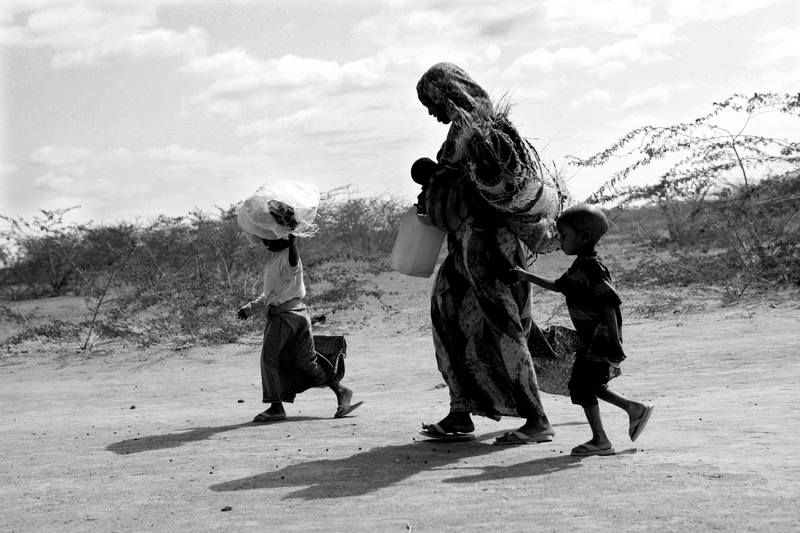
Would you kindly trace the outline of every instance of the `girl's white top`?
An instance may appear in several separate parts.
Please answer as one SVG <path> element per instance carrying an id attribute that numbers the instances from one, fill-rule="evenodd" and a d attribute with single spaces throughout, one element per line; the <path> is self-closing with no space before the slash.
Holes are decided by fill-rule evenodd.
<path id="1" fill-rule="evenodd" d="M 277 252 L 267 252 L 268 256 L 265 264 L 263 276 L 263 292 L 258 298 L 248 304 L 252 313 L 260 312 L 272 305 L 279 305 L 294 298 L 302 299 L 307 295 L 303 277 L 302 264 L 298 256 L 298 263 L 294 268 L 289 263 L 289 250 L 287 248 Z"/>

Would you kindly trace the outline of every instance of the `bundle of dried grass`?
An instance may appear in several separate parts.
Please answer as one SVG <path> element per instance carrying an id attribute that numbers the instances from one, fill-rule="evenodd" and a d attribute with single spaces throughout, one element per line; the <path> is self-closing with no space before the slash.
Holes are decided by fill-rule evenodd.
<path id="1" fill-rule="evenodd" d="M 511 106 L 507 98 L 502 98 L 491 116 L 463 116 L 462 126 L 465 166 L 468 174 L 485 200 L 505 216 L 518 237 L 534 252 L 552 251 L 558 246 L 555 220 L 563 209 L 572 201 L 563 181 L 557 173 L 548 171 L 542 164 L 539 156 L 532 144 L 521 136 L 508 117 Z"/>

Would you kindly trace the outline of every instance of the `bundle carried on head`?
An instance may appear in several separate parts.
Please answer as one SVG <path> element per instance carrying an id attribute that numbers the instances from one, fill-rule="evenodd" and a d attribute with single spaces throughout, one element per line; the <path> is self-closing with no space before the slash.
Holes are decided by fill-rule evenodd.
<path id="1" fill-rule="evenodd" d="M 545 252 L 557 249 L 558 244 L 555 220 L 563 209 L 572 202 L 564 181 L 559 176 L 549 173 L 541 163 L 539 156 L 532 144 L 521 136 L 508 118 L 508 103 L 501 103 L 495 113 L 487 117 L 466 117 L 461 126 L 465 145 L 463 166 L 483 198 L 499 212 L 505 215 L 512 229 L 527 246 L 537 252 Z"/>
<path id="2" fill-rule="evenodd" d="M 243 202 L 237 213 L 237 222 L 250 242 L 257 243 L 262 239 L 273 240 L 287 238 L 289 234 L 301 237 L 311 237 L 317 232 L 318 228 L 314 221 L 320 201 L 320 191 L 313 185 L 297 181 L 277 180 L 265 184 Z"/>

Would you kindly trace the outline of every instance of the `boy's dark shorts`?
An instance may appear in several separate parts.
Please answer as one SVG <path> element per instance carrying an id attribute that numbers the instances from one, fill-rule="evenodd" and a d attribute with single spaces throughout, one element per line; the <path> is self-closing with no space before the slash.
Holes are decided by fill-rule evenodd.
<path id="1" fill-rule="evenodd" d="M 598 404 L 597 393 L 606 388 L 608 381 L 621 373 L 618 366 L 614 366 L 606 360 L 588 357 L 585 352 L 579 350 L 576 356 L 568 386 L 572 403 L 584 407 L 590 407 Z"/>

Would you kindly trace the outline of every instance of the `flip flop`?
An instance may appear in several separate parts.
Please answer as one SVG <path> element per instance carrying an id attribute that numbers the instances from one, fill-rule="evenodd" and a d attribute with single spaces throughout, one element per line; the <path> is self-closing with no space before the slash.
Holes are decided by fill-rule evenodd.
<path id="1" fill-rule="evenodd" d="M 470 432 L 448 432 L 442 429 L 438 423 L 433 424 L 423 424 L 423 428 L 419 430 L 419 434 L 429 439 L 443 441 L 466 441 L 475 439 L 474 433 Z"/>
<path id="2" fill-rule="evenodd" d="M 263 412 L 255 416 L 252 422 L 255 423 L 269 423 L 274 422 L 281 421 L 286 419 L 286 413 L 275 414 L 271 414 Z"/>
<path id="3" fill-rule="evenodd" d="M 359 402 L 345 406 L 338 406 L 333 418 L 341 418 L 347 415 L 359 407 L 365 402 L 360 401 Z"/>
<path id="4" fill-rule="evenodd" d="M 654 407 L 652 404 L 647 404 L 641 416 L 630 424 L 629 430 L 629 434 L 631 441 L 635 441 L 641 434 L 645 428 L 652 414 Z"/>
<path id="5" fill-rule="evenodd" d="M 533 443 L 549 442 L 553 440 L 554 431 L 548 430 L 532 435 L 528 435 L 519 430 L 511 432 L 507 432 L 503 435 L 496 438 L 494 442 L 495 445 L 519 445 Z"/>
<path id="6" fill-rule="evenodd" d="M 601 448 L 595 445 L 588 443 L 575 446 L 571 451 L 571 456 L 579 457 L 602 456 L 614 455 L 615 451 L 613 447 L 605 448 Z"/>

